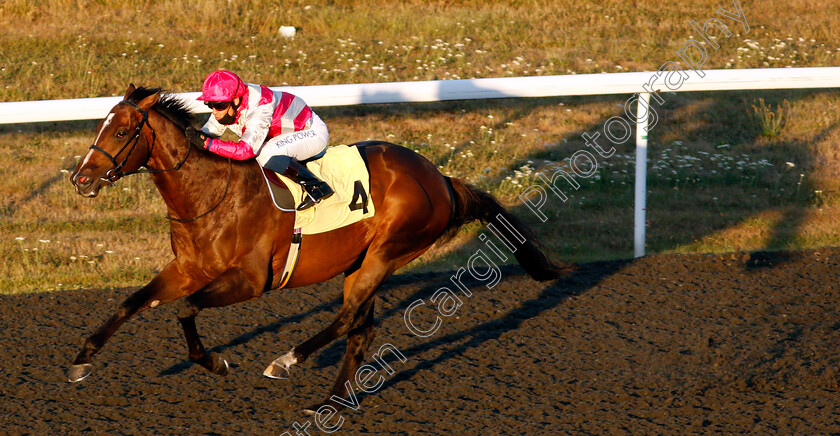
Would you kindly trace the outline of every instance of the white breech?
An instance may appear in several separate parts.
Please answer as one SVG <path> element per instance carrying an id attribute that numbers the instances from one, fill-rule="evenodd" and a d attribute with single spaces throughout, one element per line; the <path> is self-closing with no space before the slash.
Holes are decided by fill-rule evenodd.
<path id="1" fill-rule="evenodd" d="M 325 149 L 328 143 L 329 135 L 328 128 L 318 115 L 313 113 L 311 127 L 306 130 L 284 134 L 270 139 L 265 143 L 256 159 L 262 167 L 272 156 L 283 155 L 292 157 L 298 160 L 305 160 L 319 153 Z"/>

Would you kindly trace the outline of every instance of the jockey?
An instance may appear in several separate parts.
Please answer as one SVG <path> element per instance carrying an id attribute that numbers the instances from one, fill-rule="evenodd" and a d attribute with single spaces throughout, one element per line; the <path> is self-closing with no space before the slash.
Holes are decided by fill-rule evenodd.
<path id="1" fill-rule="evenodd" d="M 213 114 L 199 131 L 189 126 L 186 130 L 188 140 L 195 145 L 220 155 L 238 160 L 244 160 L 254 157 L 262 167 L 285 176 L 302 186 L 306 194 L 297 210 L 304 210 L 332 195 L 333 191 L 327 183 L 319 179 L 299 161 L 314 157 L 326 149 L 329 135 L 327 127 L 317 114 L 299 97 L 289 93 L 280 91 L 273 92 L 265 86 L 245 83 L 234 73 L 224 70 L 209 73 L 204 82 L 201 95 L 197 98 L 211 108 Z M 238 135 L 239 141 L 223 141 L 218 139 L 226 129 Z"/>

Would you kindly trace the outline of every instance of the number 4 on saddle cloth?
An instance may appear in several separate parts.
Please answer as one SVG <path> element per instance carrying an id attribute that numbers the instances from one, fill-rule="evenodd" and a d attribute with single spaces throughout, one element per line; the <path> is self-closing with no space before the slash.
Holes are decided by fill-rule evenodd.
<path id="1" fill-rule="evenodd" d="M 327 148 L 323 157 L 307 162 L 306 166 L 314 175 L 328 183 L 335 193 L 314 206 L 302 211 L 296 211 L 294 227 L 303 235 L 322 233 L 349 225 L 374 215 L 374 206 L 369 194 L 369 172 L 356 146 L 340 145 Z M 294 211 L 305 194 L 300 185 L 281 175 L 263 168 L 263 172 L 275 206 L 282 211 Z"/>

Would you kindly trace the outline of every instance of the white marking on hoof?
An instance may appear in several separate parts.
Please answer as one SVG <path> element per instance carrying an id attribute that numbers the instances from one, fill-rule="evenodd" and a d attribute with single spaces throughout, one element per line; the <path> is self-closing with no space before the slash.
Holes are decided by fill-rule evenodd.
<path id="1" fill-rule="evenodd" d="M 274 360 L 265 370 L 263 374 L 264 376 L 275 379 L 288 379 L 290 372 L 289 370 L 291 366 L 297 363 L 297 359 L 294 355 L 293 351 L 291 351 Z"/>
<path id="2" fill-rule="evenodd" d="M 161 300 L 154 300 L 150 303 L 150 307 L 153 308 L 159 305 L 160 301 Z"/>

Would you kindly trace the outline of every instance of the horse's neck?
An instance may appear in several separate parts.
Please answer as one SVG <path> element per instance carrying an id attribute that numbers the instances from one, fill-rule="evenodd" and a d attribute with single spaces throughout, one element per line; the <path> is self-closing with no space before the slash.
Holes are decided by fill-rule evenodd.
<path id="1" fill-rule="evenodd" d="M 163 116 L 158 114 L 153 121 L 155 132 L 154 146 L 147 166 L 153 170 L 170 170 L 151 174 L 152 178 L 169 210 L 169 215 L 176 218 L 187 219 L 203 213 L 214 205 L 228 189 L 225 185 L 228 180 L 228 171 L 232 171 L 227 161 L 208 155 L 197 150 L 191 150 L 192 146 L 185 139 L 179 128 Z M 185 157 L 188 152 L 189 154 L 179 169 L 174 169 Z"/>

